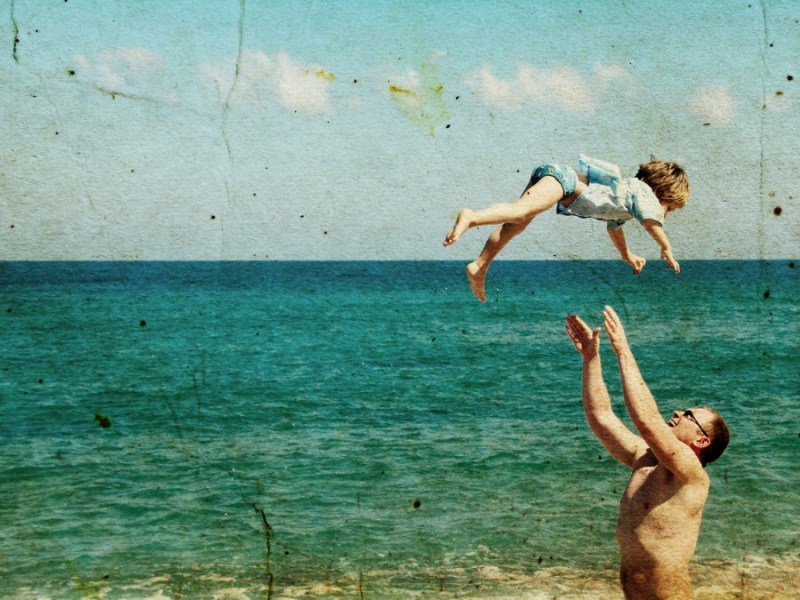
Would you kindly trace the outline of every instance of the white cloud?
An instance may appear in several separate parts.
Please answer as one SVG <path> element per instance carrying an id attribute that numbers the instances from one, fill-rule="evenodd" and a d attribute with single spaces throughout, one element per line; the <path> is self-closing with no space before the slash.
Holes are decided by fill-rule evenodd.
<path id="1" fill-rule="evenodd" d="M 610 64 L 606 65 L 600 64 L 596 64 L 594 68 L 595 72 L 602 81 L 609 82 L 620 79 L 631 79 L 631 75 L 622 67 L 618 64 Z"/>
<path id="2" fill-rule="evenodd" d="M 704 122 L 716 125 L 729 125 L 733 123 L 736 110 L 736 106 L 727 89 L 722 87 L 705 86 L 700 89 L 689 102 L 689 110 L 699 116 Z"/>
<path id="3" fill-rule="evenodd" d="M 312 113 L 322 113 L 330 110 L 331 104 L 329 87 L 335 76 L 317 64 L 305 64 L 282 52 L 278 53 L 271 57 L 260 51 L 244 50 L 237 66 L 233 59 L 204 64 L 200 68 L 202 76 L 216 88 L 220 101 L 254 107 L 263 106 L 268 99 L 273 98 L 287 109 Z"/>
<path id="4" fill-rule="evenodd" d="M 558 66 L 547 68 L 540 68 L 525 64 L 520 64 L 513 78 L 504 80 L 497 77 L 489 67 L 485 66 L 468 74 L 465 81 L 487 105 L 509 109 L 520 109 L 531 104 L 555 107 L 574 112 L 590 112 L 594 110 L 598 102 L 596 87 L 600 84 L 623 76 L 624 72 L 619 66 L 596 66 L 597 78 L 584 78 L 573 68 L 566 66 Z"/>
<path id="5" fill-rule="evenodd" d="M 151 92 L 152 87 L 161 87 L 166 70 L 164 63 L 160 55 L 153 51 L 142 48 L 127 48 L 107 49 L 90 58 L 83 55 L 77 55 L 75 59 L 76 65 L 76 74 L 82 80 L 87 81 L 107 91 L 119 93 L 132 93 Z"/>
<path id="6" fill-rule="evenodd" d="M 489 67 L 485 66 L 480 69 L 472 72 L 468 74 L 465 81 L 479 96 L 486 104 L 507 108 L 520 108 L 524 101 L 521 95 L 513 87 L 511 82 L 498 79 L 493 73 Z"/>

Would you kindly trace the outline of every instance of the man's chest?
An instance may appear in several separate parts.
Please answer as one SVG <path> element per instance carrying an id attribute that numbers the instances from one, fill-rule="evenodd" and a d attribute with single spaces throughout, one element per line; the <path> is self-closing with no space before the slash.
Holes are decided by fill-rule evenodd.
<path id="1" fill-rule="evenodd" d="M 668 470 L 658 465 L 644 466 L 634 470 L 622 498 L 622 504 L 637 512 L 648 513 L 659 507 L 665 508 L 679 499 L 681 486 L 676 477 Z"/>

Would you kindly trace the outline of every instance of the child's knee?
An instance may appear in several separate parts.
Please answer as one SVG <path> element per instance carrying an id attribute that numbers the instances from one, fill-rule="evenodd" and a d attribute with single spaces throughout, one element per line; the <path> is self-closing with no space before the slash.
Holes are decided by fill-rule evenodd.
<path id="1" fill-rule="evenodd" d="M 523 231 L 530 224 L 534 217 L 520 217 L 519 219 L 503 224 L 502 228 L 502 232 L 504 236 L 512 237 L 517 235 Z"/>

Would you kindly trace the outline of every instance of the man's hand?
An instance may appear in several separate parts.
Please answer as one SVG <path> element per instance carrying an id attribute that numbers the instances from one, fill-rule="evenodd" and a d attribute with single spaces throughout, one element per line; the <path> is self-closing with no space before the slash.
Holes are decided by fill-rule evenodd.
<path id="1" fill-rule="evenodd" d="M 630 351 L 625 332 L 619 317 L 612 307 L 606 306 L 604 310 L 604 326 L 612 346 L 614 352 L 618 357 L 623 353 Z"/>
<path id="2" fill-rule="evenodd" d="M 565 320 L 566 322 L 566 331 L 577 351 L 582 355 L 586 361 L 597 356 L 599 349 L 599 338 L 600 328 L 591 329 L 581 318 L 576 315 L 568 315 Z"/>

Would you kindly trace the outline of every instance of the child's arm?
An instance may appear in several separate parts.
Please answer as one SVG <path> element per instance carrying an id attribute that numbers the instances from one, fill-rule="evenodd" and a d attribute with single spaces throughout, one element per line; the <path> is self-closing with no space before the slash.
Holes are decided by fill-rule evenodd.
<path id="1" fill-rule="evenodd" d="M 674 269 L 676 273 L 680 273 L 680 268 L 679 264 L 674 258 L 672 254 L 671 245 L 661 225 L 655 220 L 647 219 L 642 221 L 642 225 L 648 233 L 656 242 L 661 247 L 661 258 L 667 260 L 668 266 Z"/>
<path id="2" fill-rule="evenodd" d="M 619 252 L 622 260 L 632 266 L 635 274 L 638 274 L 644 268 L 646 261 L 643 257 L 633 254 L 628 248 L 622 228 L 609 225 L 607 230 L 612 242 Z"/>

